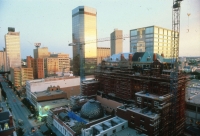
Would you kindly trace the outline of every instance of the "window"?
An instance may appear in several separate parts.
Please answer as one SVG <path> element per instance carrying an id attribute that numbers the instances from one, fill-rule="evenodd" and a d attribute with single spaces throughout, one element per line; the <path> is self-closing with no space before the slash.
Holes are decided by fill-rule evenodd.
<path id="1" fill-rule="evenodd" d="M 158 28 L 154 27 L 154 33 L 158 33 Z"/>
<path id="2" fill-rule="evenodd" d="M 140 117 L 140 121 L 144 122 L 146 120 L 142 117 Z"/>
<path id="3" fill-rule="evenodd" d="M 148 28 L 145 29 L 145 34 L 153 33 L 153 27 L 150 27 Z"/>
<path id="4" fill-rule="evenodd" d="M 102 135 L 105 136 L 107 136 L 107 134 Z"/>
<path id="5" fill-rule="evenodd" d="M 116 133 L 116 129 L 115 130 L 114 128 L 113 133 Z"/>
<path id="6" fill-rule="evenodd" d="M 163 29 L 159 29 L 159 34 L 163 34 Z"/>
<path id="7" fill-rule="evenodd" d="M 136 36 L 137 34 L 137 30 L 131 30 L 131 36 Z"/>
<path id="8" fill-rule="evenodd" d="M 123 124 L 122 129 L 124 129 L 124 125 Z"/>
<path id="9" fill-rule="evenodd" d="M 134 119 L 131 119 L 130 123 L 131 121 L 131 124 L 134 124 Z"/>
<path id="10" fill-rule="evenodd" d="M 159 106 L 159 102 L 158 101 L 154 101 L 154 106 Z"/>

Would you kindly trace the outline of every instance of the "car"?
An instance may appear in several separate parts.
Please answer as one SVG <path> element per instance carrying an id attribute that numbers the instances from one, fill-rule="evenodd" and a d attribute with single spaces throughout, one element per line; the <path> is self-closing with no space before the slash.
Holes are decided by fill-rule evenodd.
<path id="1" fill-rule="evenodd" d="M 34 114 L 29 114 L 31 115 L 28 115 L 29 120 L 30 119 L 34 117 Z"/>
<path id="2" fill-rule="evenodd" d="M 18 120 L 18 123 L 21 127 L 24 123 L 23 120 L 19 119 Z"/>

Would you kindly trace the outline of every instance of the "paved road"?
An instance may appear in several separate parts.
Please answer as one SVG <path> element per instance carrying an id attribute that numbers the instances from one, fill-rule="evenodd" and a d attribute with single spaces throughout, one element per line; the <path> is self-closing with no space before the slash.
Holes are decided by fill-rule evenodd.
<path id="1" fill-rule="evenodd" d="M 16 127 L 19 126 L 17 122 L 18 118 L 19 119 L 23 120 L 24 124 L 24 125 L 20 126 L 24 129 L 25 133 L 24 135 L 27 136 L 33 135 L 29 132 L 31 132 L 31 127 L 33 127 L 33 125 L 29 122 L 28 117 L 28 116 L 30 113 L 30 111 L 24 106 L 25 107 L 20 106 L 22 105 L 22 103 L 11 88 L 9 88 L 7 83 L 3 81 L 5 80 L 3 78 L 0 74 L 0 78 L 2 85 L 3 88 L 6 93 L 7 97 L 8 106 L 11 108 L 13 117 L 16 121 L 16 123 L 15 121 Z M 44 136 L 38 131 L 35 132 L 37 136 Z"/>

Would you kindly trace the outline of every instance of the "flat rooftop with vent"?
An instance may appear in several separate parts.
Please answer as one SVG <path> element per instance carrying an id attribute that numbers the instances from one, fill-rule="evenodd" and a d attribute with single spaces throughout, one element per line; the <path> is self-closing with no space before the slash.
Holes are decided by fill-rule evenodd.
<path id="1" fill-rule="evenodd" d="M 37 108 L 39 112 L 40 117 L 41 116 L 47 116 L 48 113 L 50 109 L 57 107 L 61 107 L 64 106 L 69 105 L 69 100 L 65 99 L 58 99 L 56 100 L 47 101 L 39 102 L 37 104 Z"/>

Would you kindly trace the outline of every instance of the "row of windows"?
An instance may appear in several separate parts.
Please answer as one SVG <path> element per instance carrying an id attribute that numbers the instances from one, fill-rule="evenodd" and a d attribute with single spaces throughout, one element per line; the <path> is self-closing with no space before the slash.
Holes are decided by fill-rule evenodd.
<path id="1" fill-rule="evenodd" d="M 149 34 L 154 33 L 165 35 L 172 36 L 175 34 L 170 30 L 162 29 L 163 28 L 151 27 L 147 27 L 149 28 L 145 28 L 145 34 Z M 130 35 L 133 36 L 137 35 L 138 31 L 136 28 L 135 30 L 131 30 Z M 177 32 L 176 35 L 178 34 Z"/>

